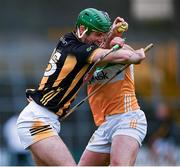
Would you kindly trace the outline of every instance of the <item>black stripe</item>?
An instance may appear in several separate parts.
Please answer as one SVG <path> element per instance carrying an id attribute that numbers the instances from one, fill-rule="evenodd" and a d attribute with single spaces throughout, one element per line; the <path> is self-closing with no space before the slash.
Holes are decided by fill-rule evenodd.
<path id="1" fill-rule="evenodd" d="M 75 94 L 76 94 L 82 84 L 82 82 L 83 78 L 81 78 L 75 86 L 69 93 L 68 95 L 67 93 L 67 95 L 61 103 L 61 105 L 63 105 L 69 101 L 73 96 Z"/>
<path id="2" fill-rule="evenodd" d="M 31 128 L 30 131 L 32 133 L 38 130 L 48 127 L 50 127 L 50 125 L 45 125 L 43 126 L 35 128 L 37 127 L 33 128 Z"/>
<path id="3" fill-rule="evenodd" d="M 86 73 L 90 67 L 90 65 L 87 69 L 84 74 L 79 80 L 75 86 L 69 94 L 65 97 L 67 99 L 62 101 L 64 102 L 60 104 L 59 105 L 59 100 L 60 102 L 62 98 L 66 92 L 70 87 L 75 78 L 76 75 L 84 68 L 84 64 L 78 65 L 80 64 L 76 64 L 73 70 L 62 80 L 58 86 L 59 87 L 63 88 L 63 91 L 62 91 L 46 104 L 46 107 L 47 105 L 49 110 L 53 109 L 54 111 L 58 111 L 59 107 L 63 106 L 77 91 L 81 85 L 83 81 L 83 78 Z"/>
<path id="4" fill-rule="evenodd" d="M 80 79 L 75 86 L 64 99 L 61 103 L 64 105 L 64 104 L 68 102 L 71 98 L 79 89 L 83 82 L 84 75 L 88 72 L 86 71 L 89 71 L 90 67 L 90 65 L 85 72 L 85 73 Z"/>
<path id="5" fill-rule="evenodd" d="M 82 67 L 79 67 L 77 62 L 75 66 L 70 73 L 59 83 L 58 87 L 61 87 L 65 89 L 65 90 L 69 90 L 68 89 L 72 83 L 75 77 L 79 72 L 80 71 L 82 70 L 83 66 L 82 64 Z"/>
<path id="6" fill-rule="evenodd" d="M 50 126 L 49 128 L 43 129 L 39 131 L 32 133 L 31 132 L 31 136 L 35 135 L 42 132 L 52 129 Z"/>

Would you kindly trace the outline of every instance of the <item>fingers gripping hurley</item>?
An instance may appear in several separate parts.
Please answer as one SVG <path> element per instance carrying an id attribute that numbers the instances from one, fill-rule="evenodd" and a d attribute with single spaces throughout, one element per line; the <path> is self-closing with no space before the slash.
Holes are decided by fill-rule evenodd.
<path id="1" fill-rule="evenodd" d="M 127 64 L 125 65 L 114 75 L 108 80 L 105 82 L 100 86 L 96 89 L 83 99 L 76 105 L 68 111 L 66 115 L 59 120 L 62 121 L 65 119 L 72 113 L 82 104 L 88 99 L 99 91 L 101 88 L 112 80 L 123 71 L 132 64 Z M 144 48 L 144 52 L 146 52 L 150 50 L 153 46 L 152 42 L 151 44 L 150 44 Z"/>

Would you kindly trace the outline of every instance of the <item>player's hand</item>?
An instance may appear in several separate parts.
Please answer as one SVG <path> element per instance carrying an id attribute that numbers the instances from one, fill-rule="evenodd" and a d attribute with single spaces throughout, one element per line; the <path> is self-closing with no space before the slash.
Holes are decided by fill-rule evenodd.
<path id="1" fill-rule="evenodd" d="M 111 40 L 110 45 L 111 49 L 113 46 L 117 44 L 122 48 L 124 46 L 125 42 L 125 40 L 120 37 L 115 37 Z"/>
<path id="2" fill-rule="evenodd" d="M 123 18 L 119 17 L 117 17 L 114 21 L 112 25 L 111 31 L 114 37 L 116 36 L 117 38 L 117 36 L 120 37 L 122 36 L 123 32 L 127 31 L 128 27 L 128 23 L 126 22 L 125 21 Z"/>
<path id="3" fill-rule="evenodd" d="M 146 58 L 145 53 L 143 48 L 136 50 L 135 52 L 137 56 L 136 63 L 133 64 L 140 64 L 142 60 L 144 60 Z"/>

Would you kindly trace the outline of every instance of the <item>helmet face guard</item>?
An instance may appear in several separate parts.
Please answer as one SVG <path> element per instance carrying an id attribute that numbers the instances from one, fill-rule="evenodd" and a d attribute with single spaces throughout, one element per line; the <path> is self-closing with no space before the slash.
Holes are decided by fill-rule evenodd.
<path id="1" fill-rule="evenodd" d="M 80 13 L 77 19 L 76 26 L 79 27 L 80 25 L 84 25 L 87 30 L 88 28 L 87 34 L 88 34 L 93 31 L 98 32 L 108 32 L 110 29 L 111 25 L 111 21 L 107 13 L 103 11 L 98 10 L 93 8 L 88 8 L 84 10 L 80 12 Z"/>

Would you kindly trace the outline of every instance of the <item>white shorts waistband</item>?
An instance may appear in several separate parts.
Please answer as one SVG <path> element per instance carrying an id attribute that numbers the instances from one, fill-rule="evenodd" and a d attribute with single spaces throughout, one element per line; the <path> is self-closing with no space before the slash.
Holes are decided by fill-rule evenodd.
<path id="1" fill-rule="evenodd" d="M 57 115 L 46 108 L 42 106 L 41 106 L 34 101 L 32 101 L 29 103 L 29 107 L 30 106 L 34 108 L 35 107 L 36 108 L 36 112 L 42 113 L 47 115 L 49 117 L 56 119 L 58 119 L 58 116 Z"/>

